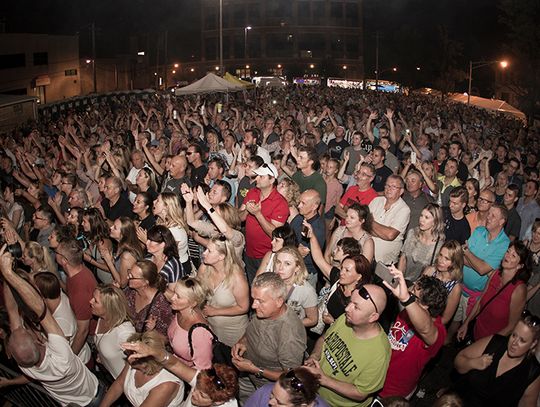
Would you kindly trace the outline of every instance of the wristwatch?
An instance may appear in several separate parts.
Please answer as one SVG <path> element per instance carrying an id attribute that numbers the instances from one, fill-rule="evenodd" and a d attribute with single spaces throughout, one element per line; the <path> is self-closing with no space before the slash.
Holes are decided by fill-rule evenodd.
<path id="1" fill-rule="evenodd" d="M 259 379 L 260 379 L 264 378 L 263 373 L 264 373 L 264 369 L 259 368 L 258 372 L 256 374 L 255 372 L 255 377 Z"/>
<path id="2" fill-rule="evenodd" d="M 210 213 L 214 213 L 215 211 L 216 210 L 212 207 L 207 211 Z"/>
<path id="3" fill-rule="evenodd" d="M 406 307 L 416 301 L 417 297 L 413 294 L 410 294 L 409 298 L 405 301 L 400 301 L 400 304 L 404 307 Z"/>

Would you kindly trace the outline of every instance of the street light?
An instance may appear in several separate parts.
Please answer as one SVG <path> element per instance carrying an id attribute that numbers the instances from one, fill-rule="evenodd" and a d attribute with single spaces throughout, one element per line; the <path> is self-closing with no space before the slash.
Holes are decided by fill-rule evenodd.
<path id="1" fill-rule="evenodd" d="M 470 100 L 472 88 L 472 75 L 473 69 L 475 69 L 495 64 L 499 64 L 502 69 L 506 69 L 509 65 L 508 61 L 504 60 L 498 60 L 494 61 L 478 61 L 474 62 L 469 60 L 469 67 L 468 88 L 467 101 L 467 105 L 470 105 Z"/>
<path id="2" fill-rule="evenodd" d="M 244 58 L 247 59 L 247 35 L 248 31 L 252 29 L 252 27 L 250 26 L 246 26 L 244 29 Z"/>

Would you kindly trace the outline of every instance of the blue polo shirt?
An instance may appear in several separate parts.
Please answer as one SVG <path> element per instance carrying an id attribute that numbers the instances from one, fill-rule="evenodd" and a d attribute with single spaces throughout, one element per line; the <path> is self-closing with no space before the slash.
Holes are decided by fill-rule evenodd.
<path id="1" fill-rule="evenodd" d="M 470 252 L 488 264 L 494 269 L 498 269 L 503 258 L 509 246 L 510 240 L 503 229 L 494 240 L 489 241 L 489 233 L 485 226 L 478 226 L 473 232 L 468 241 L 468 245 Z M 490 275 L 481 275 L 468 266 L 464 266 L 463 271 L 463 283 L 469 290 L 476 291 L 483 291 Z M 463 292 L 464 296 L 468 296 L 467 292 Z"/>

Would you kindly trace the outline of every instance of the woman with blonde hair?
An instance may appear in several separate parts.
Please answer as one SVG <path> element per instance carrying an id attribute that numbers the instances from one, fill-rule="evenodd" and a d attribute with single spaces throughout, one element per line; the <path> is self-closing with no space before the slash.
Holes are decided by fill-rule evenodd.
<path id="1" fill-rule="evenodd" d="M 135 331 L 130 315 L 126 298 L 122 290 L 112 285 L 100 285 L 94 291 L 93 297 L 90 301 L 92 312 L 98 319 L 94 339 L 94 343 L 98 353 L 101 362 L 106 369 L 115 379 L 119 376 L 123 369 L 125 364 L 123 351 L 119 345 L 126 341 Z"/>
<path id="2" fill-rule="evenodd" d="M 208 323 L 202 310 L 206 303 L 209 294 L 207 289 L 196 279 L 189 277 L 184 277 L 177 281 L 172 292 L 169 292 L 168 300 L 175 315 L 170 324 L 168 330 L 168 338 L 175 355 L 185 364 L 198 370 L 207 369 L 212 366 L 214 334 L 208 329 Z"/>
<path id="3" fill-rule="evenodd" d="M 289 178 L 284 178 L 277 186 L 277 190 L 287 201 L 289 205 L 289 211 L 290 213 L 287 222 L 290 223 L 295 217 L 298 213 L 297 206 L 300 200 L 300 190 L 299 186 L 296 182 Z"/>
<path id="4" fill-rule="evenodd" d="M 113 277 L 114 281 L 123 288 L 127 285 L 128 279 L 128 270 L 139 260 L 143 257 L 144 251 L 137 237 L 135 225 L 132 219 L 125 217 L 120 217 L 114 221 L 110 229 L 110 237 L 118 242 L 116 253 L 114 255 L 103 242 L 98 245 L 99 251 Z"/>
<path id="5" fill-rule="evenodd" d="M 443 324 L 449 323 L 452 319 L 460 301 L 462 291 L 460 283 L 463 275 L 462 271 L 464 262 L 463 251 L 461 245 L 456 240 L 449 240 L 444 243 L 441 248 L 434 264 L 425 268 L 422 275 L 435 277 L 442 281 L 448 293 L 447 303 L 444 311 L 442 315 L 442 320 Z"/>
<path id="6" fill-rule="evenodd" d="M 249 297 L 249 288 L 244 271 L 237 256 L 232 242 L 223 237 L 210 239 L 203 254 L 203 260 L 196 277 L 211 293 L 207 304 L 203 309 L 203 313 L 207 318 L 211 328 L 222 343 L 232 347 L 243 336 L 248 323 Z"/>
<path id="7" fill-rule="evenodd" d="M 307 282 L 308 272 L 302 256 L 296 247 L 286 246 L 277 252 L 274 261 L 273 268 L 273 272 L 278 274 L 285 283 L 288 290 L 287 305 L 295 311 L 305 327 L 312 327 L 318 322 L 317 295 L 312 285 Z"/>
<path id="8" fill-rule="evenodd" d="M 445 239 L 444 228 L 444 217 L 442 209 L 436 204 L 430 203 L 425 206 L 420 215 L 419 222 L 417 227 L 408 231 L 401 253 L 397 268 L 403 270 L 405 279 L 411 282 L 415 281 L 421 276 L 422 271 L 425 267 L 433 264 L 439 251 L 443 244 Z"/>
<path id="9" fill-rule="evenodd" d="M 184 395 L 184 384 L 181 379 L 166 369 L 159 361 L 151 357 L 129 358 L 123 370 L 108 390 L 99 407 L 110 407 L 123 393 L 132 406 L 154 406 L 158 407 L 179 406 L 182 402 Z M 165 348 L 166 338 L 154 330 L 148 332 L 132 334 L 128 339 L 130 345 L 143 345 L 146 350 L 158 352 Z M 125 351 L 128 356 L 134 351 Z"/>
<path id="10" fill-rule="evenodd" d="M 56 266 L 47 248 L 34 241 L 32 241 L 25 244 L 22 257 L 21 259 L 24 264 L 29 267 L 31 271 L 29 275 L 31 279 L 37 274 L 43 272 L 50 272 L 58 276 Z"/>
<path id="11" fill-rule="evenodd" d="M 188 251 L 188 237 L 187 233 L 188 229 L 184 216 L 184 212 L 180 205 L 179 199 L 177 195 L 171 192 L 164 192 L 159 194 L 153 204 L 153 214 L 158 218 L 156 224 L 166 226 L 171 232 L 177 244 L 179 257 L 181 263 L 184 269 L 189 269 L 190 261 Z"/>

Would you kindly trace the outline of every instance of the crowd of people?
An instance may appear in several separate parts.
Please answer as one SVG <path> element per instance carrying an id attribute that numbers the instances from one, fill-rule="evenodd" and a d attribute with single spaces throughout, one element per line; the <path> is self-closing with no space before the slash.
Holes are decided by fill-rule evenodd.
<path id="1" fill-rule="evenodd" d="M 456 355 L 454 380 L 439 392 L 438 406 L 536 406 L 540 390 L 540 318 L 540 260 L 539 133 L 510 118 L 432 97 L 316 87 L 289 87 L 282 89 L 257 89 L 239 94 L 174 97 L 163 93 L 137 99 L 123 97 L 43 115 L 40 121 L 0 136 L 1 248 L 0 252 L 2 364 L 15 368 L 19 376 L 0 379 L 0 388 L 38 382 L 61 406 L 373 406 L 407 406 L 435 357 L 447 346 L 464 348 Z"/>

